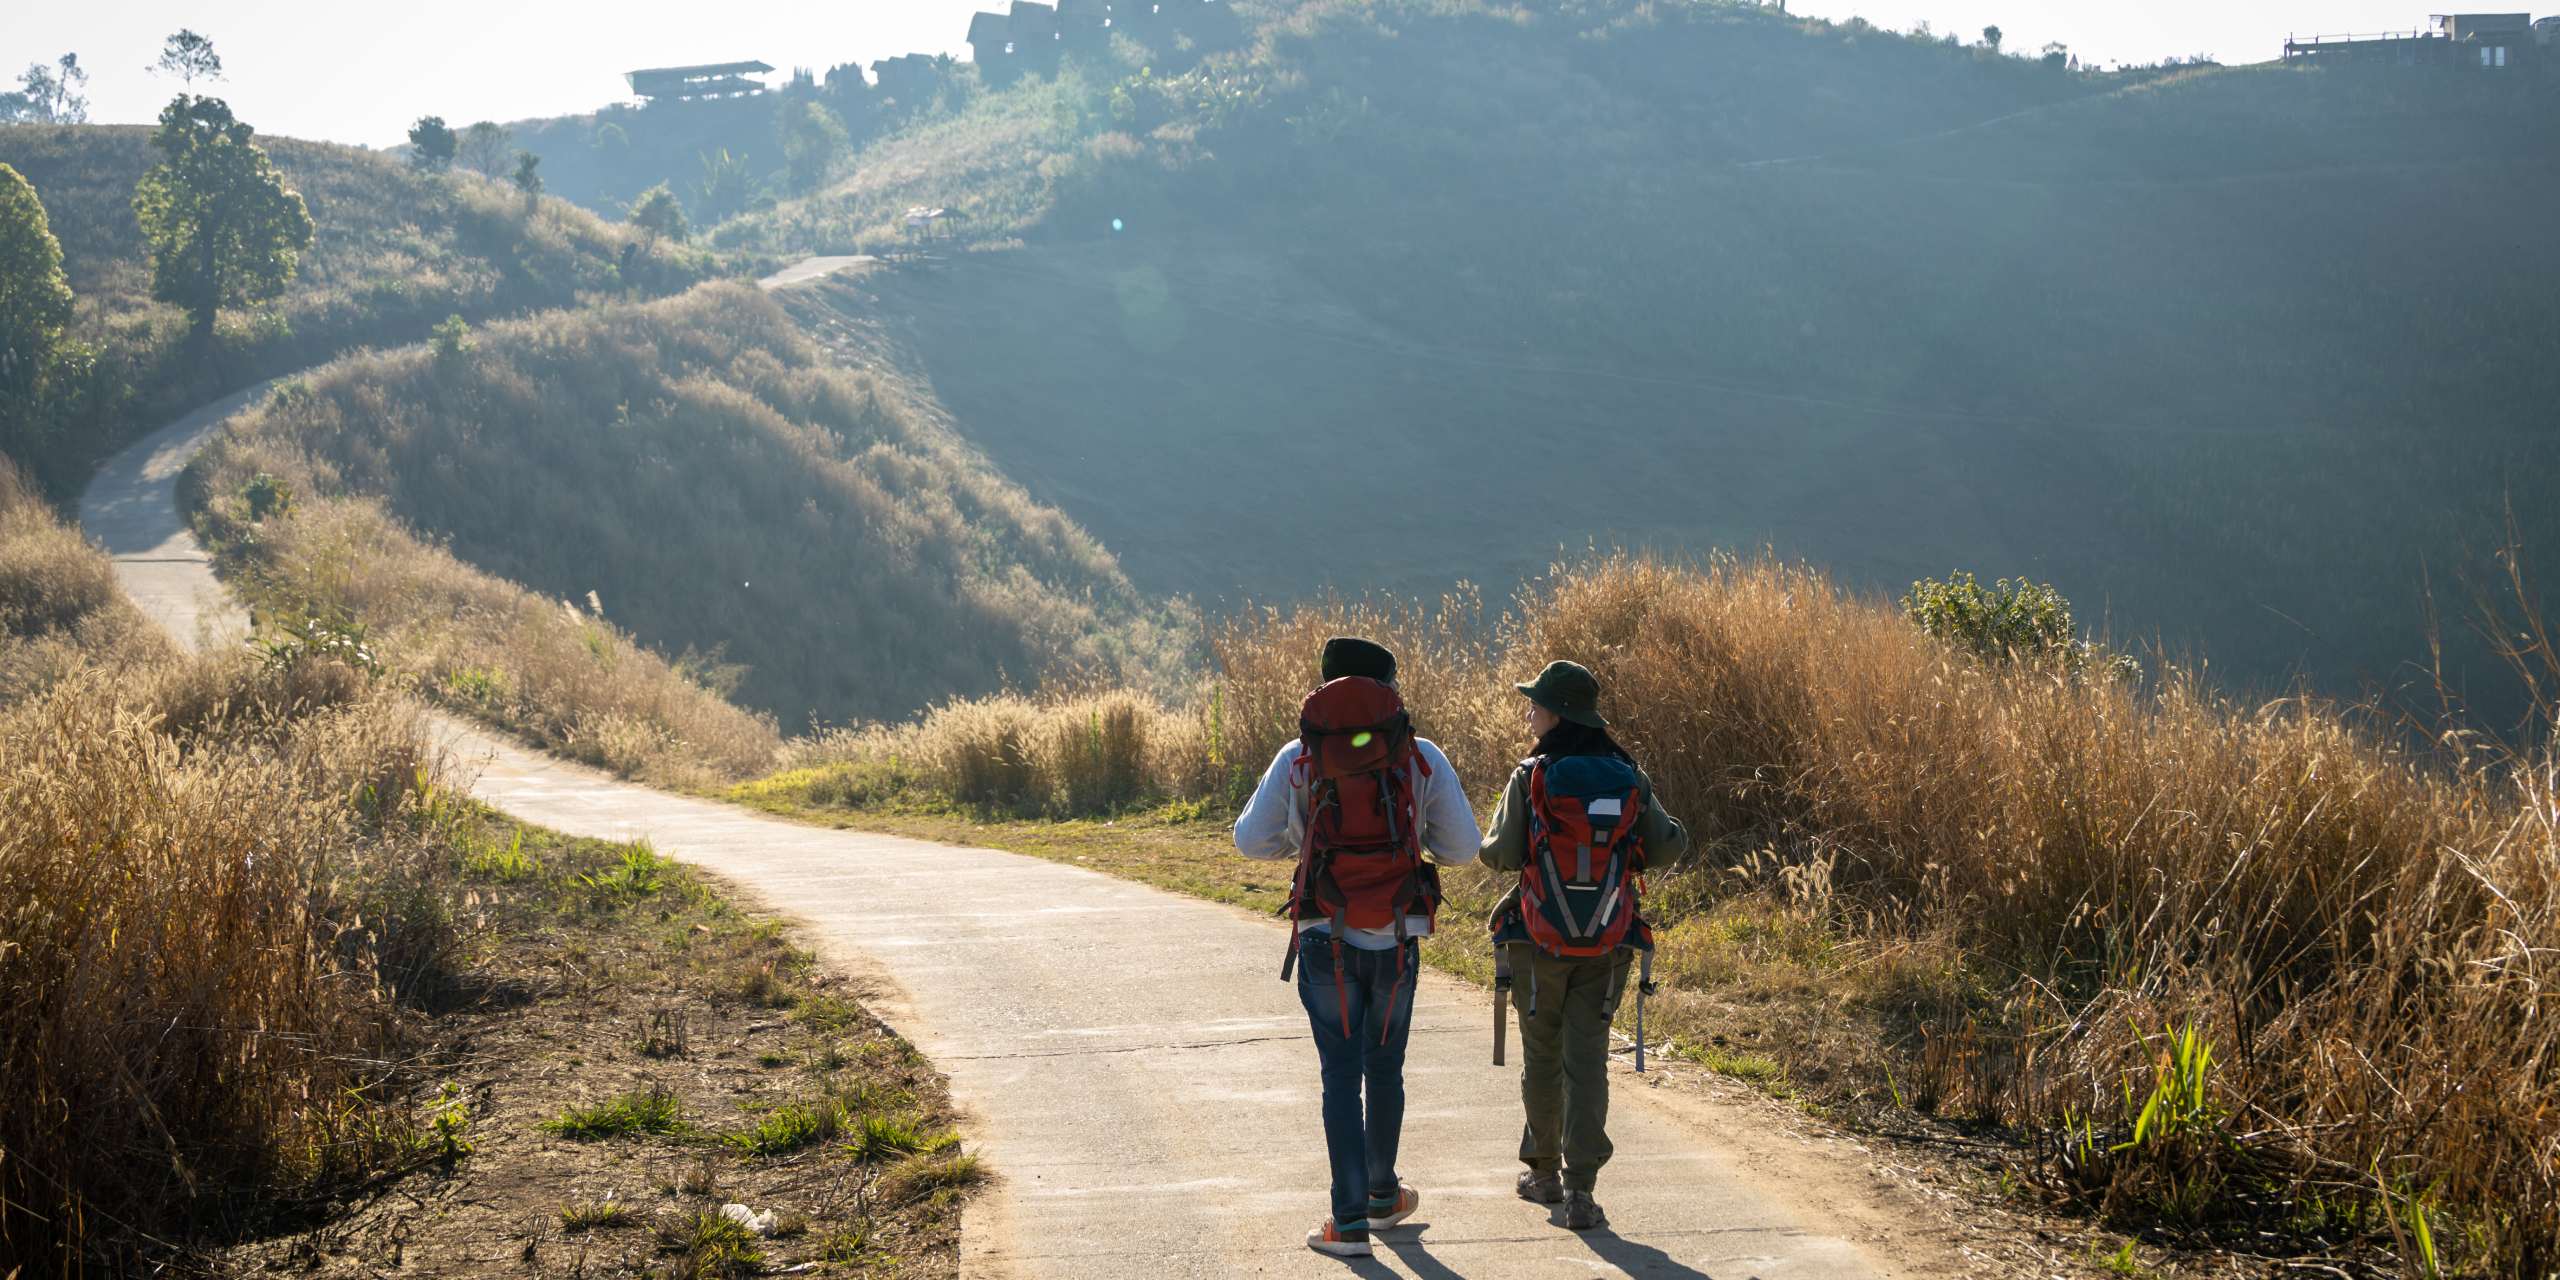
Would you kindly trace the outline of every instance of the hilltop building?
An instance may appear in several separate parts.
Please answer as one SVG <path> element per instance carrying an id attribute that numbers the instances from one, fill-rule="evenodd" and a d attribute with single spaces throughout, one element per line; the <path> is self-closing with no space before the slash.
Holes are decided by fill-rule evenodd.
<path id="1" fill-rule="evenodd" d="M 1031 0 L 1012 0 L 1007 12 L 980 12 L 973 17 L 966 40 L 982 73 L 991 83 L 1005 83 L 1023 74 L 1054 71 L 1061 53 L 1105 48 L 1114 33 L 1144 40 L 1181 35 L 1200 48 L 1224 47 L 1240 37 L 1241 25 L 1221 0 L 1055 0 L 1054 4 Z"/>
<path id="2" fill-rule="evenodd" d="M 626 81 L 633 93 L 652 102 L 752 96 L 765 92 L 766 86 L 752 76 L 772 73 L 773 67 L 760 61 L 739 62 L 634 70 L 626 73 Z"/>
<path id="3" fill-rule="evenodd" d="M 2285 61 L 2338 65 L 2391 65 L 2405 67 L 2437 67 L 2495 72 L 2532 65 L 2548 56 L 2554 31 L 2560 29 L 2560 19 L 2548 18 L 2537 24 L 2530 13 L 2434 14 L 2425 30 L 2367 35 L 2337 35 L 2288 38 L 2284 48 Z"/>
<path id="4" fill-rule="evenodd" d="M 944 78 L 944 64 L 932 55 L 912 53 L 907 55 L 876 61 L 871 64 L 873 79 L 882 95 L 910 105 L 929 99 L 941 86 Z"/>

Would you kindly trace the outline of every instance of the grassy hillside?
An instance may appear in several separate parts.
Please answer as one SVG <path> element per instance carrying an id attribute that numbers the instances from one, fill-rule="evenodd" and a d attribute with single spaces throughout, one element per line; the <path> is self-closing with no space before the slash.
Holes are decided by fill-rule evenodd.
<path id="1" fill-rule="evenodd" d="M 964 114 L 886 136 L 839 190 L 722 228 L 726 243 L 887 244 L 895 209 L 918 199 L 972 209 L 969 234 L 1025 247 L 964 258 L 942 277 L 873 277 L 839 309 L 934 389 L 975 443 L 1123 555 L 1141 587 L 1213 597 L 1296 595 L 1325 582 L 1430 590 L 1456 576 L 1501 582 L 1589 539 L 1668 547 L 1770 544 L 1882 589 L 1961 565 L 2049 577 L 2125 633 L 2212 652 L 2223 676 L 2263 685 L 2306 671 L 2335 689 L 2402 680 L 2427 653 L 2421 592 L 2503 542 L 2510 494 L 2529 546 L 2559 542 L 2560 439 L 2547 429 L 2560 394 L 2560 248 L 2541 215 L 2560 194 L 2560 122 L 2547 81 L 2249 69 L 2087 77 L 1973 49 L 1741 8 L 1596 2 L 1534 12 L 1465 3 L 1263 5 L 1258 43 L 1176 78 L 1092 68 L 989 95 Z M 2515 705 L 2456 635 L 2455 672 L 2499 712 Z M 1335 531 L 1383 512 L 1392 532 L 1346 545 Z M 1313 467 L 1310 460 L 1357 456 L 1381 467 Z"/>
<path id="2" fill-rule="evenodd" d="M 469 176 L 435 177 L 415 173 L 394 158 L 347 147 L 277 138 L 261 138 L 286 180 L 305 200 L 317 232 L 285 297 L 260 313 L 225 315 L 212 353 L 183 350 L 184 318 L 176 308 L 151 301 L 148 258 L 130 204 L 135 184 L 157 159 L 147 127 L 73 126 L 0 129 L 0 161 L 19 170 L 45 204 L 79 308 L 72 337 L 96 346 L 103 359 L 94 395 L 54 438 L 11 445 L 57 494 L 75 490 L 93 463 L 136 433 L 225 390 L 363 345 L 415 341 L 449 313 L 480 317 L 684 288 L 708 273 L 708 260 L 683 253 L 622 256 L 637 240 L 629 231 L 554 199 L 528 205 L 514 190 Z"/>
<path id="3" fill-rule="evenodd" d="M 198 464 L 194 492 L 216 538 L 281 589 L 351 606 L 372 591 L 373 551 L 326 549 L 334 540 L 367 547 L 392 534 L 373 523 L 324 533 L 340 499 L 369 499 L 481 570 L 608 619 L 716 686 L 791 725 L 903 714 L 932 701 L 1070 669 L 1137 678 L 1166 647 L 1156 623 L 1107 553 L 1071 521 L 1029 499 L 950 433 L 932 406 L 892 379 L 832 369 L 775 303 L 744 285 L 716 285 L 659 303 L 559 314 L 493 327 L 461 344 L 352 357 L 286 388 Z M 414 623 L 469 648 L 436 588 L 414 593 L 388 617 L 358 606 L 354 616 L 385 630 Z M 259 474 L 277 477 L 297 498 L 280 534 L 255 524 L 250 494 Z M 478 680 L 441 661 L 426 665 L 445 681 Z M 502 674 L 526 655 L 492 657 Z"/>

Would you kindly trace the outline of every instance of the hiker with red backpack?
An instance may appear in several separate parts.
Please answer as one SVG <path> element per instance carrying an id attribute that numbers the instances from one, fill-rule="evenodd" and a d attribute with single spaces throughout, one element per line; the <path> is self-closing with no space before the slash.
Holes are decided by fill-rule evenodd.
<path id="1" fill-rule="evenodd" d="M 1235 825 L 1236 847 L 1249 858 L 1298 860 L 1286 913 L 1297 923 L 1280 976 L 1294 978 L 1316 1042 L 1322 1086 L 1322 1117 L 1331 1173 L 1331 1214 L 1306 1236 L 1310 1247 L 1333 1256 L 1370 1256 L 1370 1235 L 1404 1222 L 1419 1206 L 1420 1194 L 1395 1174 L 1404 1103 L 1403 1066 L 1419 971 L 1418 939 L 1431 933 L 1441 897 L 1435 865 L 1472 862 L 1480 837 L 1465 791 L 1441 748 L 1416 736 L 1396 686 L 1393 653 L 1367 640 L 1344 637 L 1327 641 L 1319 664 L 1323 682 L 1301 705 L 1300 737 L 1280 749 Z"/>
<path id="2" fill-rule="evenodd" d="M 1641 915 L 1639 898 L 1648 861 L 1673 861 L 1689 851 L 1690 835 L 1656 800 L 1650 780 L 1611 736 L 1598 710 L 1599 684 L 1591 671 L 1570 661 L 1549 663 L 1533 683 L 1514 686 L 1528 699 L 1526 718 L 1536 746 L 1507 784 L 1480 854 L 1488 867 L 1521 875 L 1491 916 L 1499 988 L 1506 980 L 1521 1021 L 1523 1126 L 1517 1194 L 1534 1203 L 1563 1206 L 1563 1225 L 1577 1231 L 1606 1227 L 1607 1219 L 1594 1197 L 1598 1172 L 1614 1152 L 1606 1131 L 1610 1031 L 1638 955 L 1648 982 L 1653 935 Z"/>

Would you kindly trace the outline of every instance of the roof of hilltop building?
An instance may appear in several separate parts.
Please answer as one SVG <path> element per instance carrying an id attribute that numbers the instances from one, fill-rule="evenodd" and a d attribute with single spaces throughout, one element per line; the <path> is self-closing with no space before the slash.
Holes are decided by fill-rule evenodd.
<path id="1" fill-rule="evenodd" d="M 765 86 L 749 77 L 772 72 L 775 68 L 759 60 L 726 63 L 642 69 L 626 72 L 626 80 L 633 92 L 645 97 L 683 98 L 761 92 Z"/>

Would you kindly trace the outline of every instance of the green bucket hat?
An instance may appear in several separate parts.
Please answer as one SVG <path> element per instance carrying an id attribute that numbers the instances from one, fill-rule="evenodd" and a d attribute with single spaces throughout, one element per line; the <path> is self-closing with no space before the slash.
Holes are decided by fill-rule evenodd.
<path id="1" fill-rule="evenodd" d="M 1605 728 L 1607 723 L 1597 711 L 1599 683 L 1590 670 L 1574 662 L 1557 660 L 1545 667 L 1533 683 L 1514 685 L 1528 699 L 1565 720 L 1594 728 Z"/>

